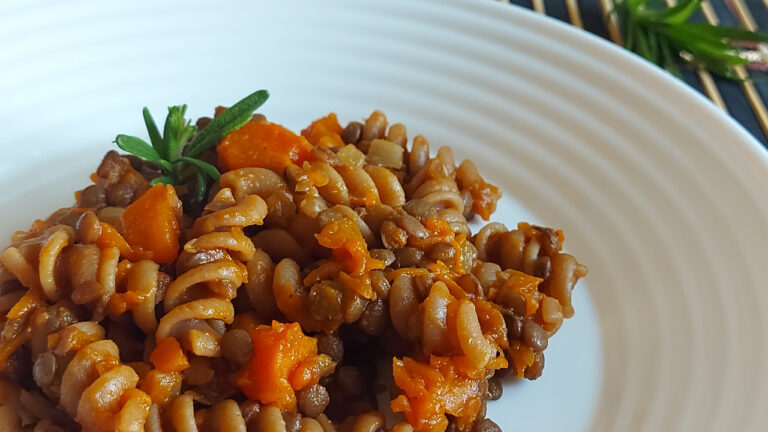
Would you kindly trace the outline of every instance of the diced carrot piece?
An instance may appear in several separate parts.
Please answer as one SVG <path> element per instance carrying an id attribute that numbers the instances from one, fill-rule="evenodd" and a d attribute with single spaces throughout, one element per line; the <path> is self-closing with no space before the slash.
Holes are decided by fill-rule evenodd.
<path id="1" fill-rule="evenodd" d="M 155 348 L 150 355 L 150 360 L 154 365 L 156 369 L 164 373 L 171 372 L 180 372 L 190 367 L 187 357 L 183 352 L 179 343 L 175 338 L 167 337 L 158 340 Z"/>
<path id="2" fill-rule="evenodd" d="M 450 237 L 454 235 L 453 231 L 448 223 L 445 219 L 437 218 L 428 218 L 424 223 L 425 228 L 427 228 L 434 236 L 445 237 Z"/>
<path id="3" fill-rule="evenodd" d="M 101 234 L 97 241 L 96 245 L 103 250 L 112 247 L 117 247 L 122 257 L 132 257 L 133 253 L 133 250 L 123 236 L 113 227 L 111 225 L 104 222 L 100 222 L 101 230 Z"/>
<path id="4" fill-rule="evenodd" d="M 348 218 L 341 218 L 326 224 L 321 231 L 321 232 L 315 235 L 320 245 L 333 250 L 333 257 L 342 265 L 342 269 L 350 273 L 359 274 L 369 270 L 384 269 L 384 262 L 371 257 L 365 241 L 358 227 L 355 222 Z"/>
<path id="5" fill-rule="evenodd" d="M 311 144 L 302 136 L 297 135 L 279 124 L 262 121 L 252 121 L 247 123 L 241 128 L 231 132 L 222 139 L 217 148 L 219 164 L 225 171 L 248 167 L 260 167 L 272 169 L 280 173 L 288 166 L 295 164 L 301 165 L 304 161 L 315 160 Z"/>
<path id="6" fill-rule="evenodd" d="M 432 356 L 428 365 L 406 357 L 402 360 L 393 358 L 393 375 L 396 384 L 403 393 L 391 402 L 391 406 L 394 412 L 403 412 L 416 432 L 444 432 L 448 424 L 447 413 L 454 417 L 460 430 L 468 430 L 476 418 L 482 406 L 482 393 L 480 389 L 480 381 L 462 376 L 450 357 Z"/>
<path id="7" fill-rule="evenodd" d="M 162 185 L 157 184 L 124 210 L 122 217 L 125 239 L 134 251 L 132 260 L 149 259 L 159 263 L 172 263 L 177 257 L 179 250 L 180 225 L 176 215 L 177 208 L 181 205 L 174 188 L 169 185 Z"/>
<path id="8" fill-rule="evenodd" d="M 284 324 L 274 321 L 271 326 L 260 326 L 250 333 L 255 353 L 249 362 L 243 369 L 237 379 L 237 386 L 248 398 L 266 404 L 274 404 L 282 411 L 295 410 L 297 402 L 295 392 L 307 385 L 317 382 L 322 364 L 329 360 L 317 355 L 317 339 L 305 335 L 298 323 Z"/>
<path id="9" fill-rule="evenodd" d="M 497 347 L 504 348 L 508 346 L 507 330 L 504 318 L 499 309 L 490 302 L 481 298 L 472 299 L 475 306 L 479 322 L 483 330 L 483 334 L 491 339 Z M 505 359 L 502 355 L 500 359 Z"/>
<path id="10" fill-rule="evenodd" d="M 313 121 L 306 129 L 302 130 L 302 134 L 309 142 L 318 147 L 333 148 L 343 147 L 344 143 L 341 137 L 343 130 L 338 121 L 335 113 L 331 113 L 326 116 Z"/>
<path id="11" fill-rule="evenodd" d="M 501 194 L 497 186 L 484 182 L 469 187 L 470 194 L 472 195 L 473 199 L 472 211 L 478 214 L 485 220 L 489 220 L 490 216 L 496 209 L 497 201 L 501 198 Z"/>
<path id="12" fill-rule="evenodd" d="M 454 270 L 450 268 L 444 263 L 438 260 L 429 265 L 428 269 L 436 281 L 441 281 L 445 283 L 453 297 L 460 298 L 464 298 L 466 295 L 463 288 L 454 280 L 458 275 Z"/>
<path id="13" fill-rule="evenodd" d="M 116 293 L 111 296 L 107 305 L 107 310 L 110 316 L 116 317 L 121 315 L 127 311 L 132 309 L 139 305 L 143 300 L 142 296 L 136 291 L 129 291 L 122 293 Z"/>
<path id="14" fill-rule="evenodd" d="M 408 245 L 425 250 L 438 243 L 450 243 L 456 240 L 455 234 L 446 220 L 439 218 L 429 218 L 424 222 L 424 226 L 429 231 L 430 235 L 425 238 L 420 238 L 412 235 L 408 240 Z"/>
<path id="15" fill-rule="evenodd" d="M 540 301 L 544 295 L 537 289 L 543 279 L 532 276 L 520 271 L 509 269 L 503 271 L 511 275 L 504 284 L 501 290 L 511 290 L 519 293 L 525 299 L 525 316 L 531 316 L 539 309 Z"/>
<path id="16" fill-rule="evenodd" d="M 514 372 L 519 380 L 524 377 L 525 369 L 533 364 L 534 360 L 534 353 L 531 348 L 518 341 L 514 341 L 510 345 L 509 353 L 514 367 Z"/>

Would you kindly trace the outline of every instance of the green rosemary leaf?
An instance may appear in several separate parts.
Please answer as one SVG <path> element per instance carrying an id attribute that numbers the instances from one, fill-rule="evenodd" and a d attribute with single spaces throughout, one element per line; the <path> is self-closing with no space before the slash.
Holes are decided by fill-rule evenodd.
<path id="1" fill-rule="evenodd" d="M 194 166 L 211 178 L 216 181 L 218 181 L 221 175 L 218 170 L 215 166 L 211 164 L 201 160 L 182 156 L 173 163 L 187 163 Z"/>
<path id="2" fill-rule="evenodd" d="M 653 21 L 658 22 L 662 22 L 670 24 L 680 24 L 687 21 L 695 10 L 699 8 L 703 0 L 685 0 L 672 7 L 659 10 L 642 10 L 642 15 Z"/>
<path id="3" fill-rule="evenodd" d="M 712 60 L 720 62 L 724 65 L 731 65 L 748 64 L 748 60 L 741 57 L 736 50 L 730 49 L 722 49 L 718 46 L 701 41 L 691 41 L 682 49 L 691 53 L 695 59 L 704 56 Z"/>
<path id="4" fill-rule="evenodd" d="M 156 164 L 166 172 L 171 170 L 171 165 L 159 156 L 153 147 L 138 137 L 120 134 L 116 137 L 115 141 L 119 148 L 138 157 Z"/>
<path id="5" fill-rule="evenodd" d="M 197 193 L 196 198 L 198 202 L 203 202 L 206 197 L 207 185 L 205 176 L 202 171 L 197 171 Z"/>
<path id="6" fill-rule="evenodd" d="M 683 23 L 678 26 L 683 28 L 689 32 L 730 41 L 753 42 L 761 42 L 768 43 L 768 33 L 762 32 L 755 32 L 742 28 L 724 27 L 701 23 Z"/>
<path id="7" fill-rule="evenodd" d="M 743 46 L 739 46 L 739 42 L 768 43 L 768 33 L 754 32 L 743 29 L 688 22 L 692 14 L 701 6 L 702 0 L 683 0 L 675 6 L 666 8 L 651 0 L 614 0 L 614 11 L 618 18 L 626 48 L 679 76 L 678 64 L 686 62 L 727 78 L 742 80 L 736 73 L 734 67 L 749 64 L 749 60 L 742 55 Z"/>
<path id="8" fill-rule="evenodd" d="M 165 143 L 151 114 L 148 108 L 144 107 L 142 112 L 145 124 L 146 125 L 152 146 L 161 158 L 168 159 L 167 148 L 165 147 Z"/>
<path id="9" fill-rule="evenodd" d="M 690 53 L 693 59 L 692 63 L 700 66 L 712 72 L 728 78 L 735 79 L 736 76 L 733 70 L 733 66 L 744 65 L 748 64 L 748 60 L 742 58 L 737 56 L 724 54 L 716 51 L 710 51 L 702 48 Z"/>
<path id="10" fill-rule="evenodd" d="M 647 39 L 649 47 L 649 53 L 650 55 L 649 60 L 657 65 L 659 62 L 659 37 L 657 33 L 652 27 L 647 30 Z"/>
<path id="11" fill-rule="evenodd" d="M 627 17 L 626 25 L 627 29 L 623 38 L 625 42 L 625 48 L 631 51 L 635 51 L 636 47 L 637 22 L 632 16 Z"/>
<path id="12" fill-rule="evenodd" d="M 678 77 L 683 77 L 677 65 L 679 58 L 674 56 L 667 40 L 663 38 L 660 38 L 660 49 L 663 60 L 663 67 L 668 71 L 674 75 Z"/>
<path id="13" fill-rule="evenodd" d="M 200 131 L 185 151 L 184 155 L 192 158 L 196 158 L 217 143 L 219 139 L 228 133 L 241 127 L 249 121 L 254 111 L 262 105 L 269 98 L 269 93 L 265 90 L 259 90 L 236 103 L 231 107 L 216 117 L 205 127 Z"/>
<path id="14" fill-rule="evenodd" d="M 167 160 L 172 161 L 176 159 L 181 153 L 189 140 L 196 131 L 196 126 L 193 126 L 185 117 L 187 105 L 169 107 L 169 113 L 165 123 L 164 134 L 164 139 L 168 155 Z"/>
<path id="15" fill-rule="evenodd" d="M 685 48 L 693 46 L 706 46 L 710 50 L 715 50 L 724 52 L 735 51 L 735 47 L 730 44 L 723 39 L 707 33 L 700 33 L 689 29 L 681 25 L 661 25 L 657 27 L 660 33 L 675 41 Z"/>
<path id="16" fill-rule="evenodd" d="M 646 31 L 643 30 L 645 29 L 639 28 L 636 34 L 637 44 L 637 48 L 636 52 L 643 57 L 648 60 L 655 63 L 655 59 L 651 57 L 649 42 L 647 38 Z"/>

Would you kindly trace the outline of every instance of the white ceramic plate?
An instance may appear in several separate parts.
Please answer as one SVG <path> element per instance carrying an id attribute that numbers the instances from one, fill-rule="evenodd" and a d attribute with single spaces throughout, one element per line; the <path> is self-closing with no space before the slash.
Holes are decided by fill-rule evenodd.
<path id="1" fill-rule="evenodd" d="M 91 2 L 4 2 L 0 7 L 0 202 L 3 238 L 72 200 L 72 191 L 82 187 L 117 132 L 143 134 L 139 109 L 148 104 L 159 117 L 167 104 L 188 103 L 193 116 L 210 114 L 216 104 L 230 104 L 255 89 L 268 88 L 273 96 L 264 109 L 269 117 L 297 129 L 331 110 L 345 121 L 362 118 L 376 107 L 438 145 L 451 145 L 461 157 L 471 156 L 490 179 L 501 186 L 506 195 L 496 218 L 511 225 L 522 219 L 566 229 L 566 247 L 592 270 L 575 295 L 577 314 L 551 342 L 542 379 L 507 386 L 502 400 L 491 405 L 489 413 L 506 430 L 580 431 L 765 430 L 768 426 L 767 322 L 768 236 L 768 154 L 740 127 L 683 84 L 604 41 L 528 11 L 485 0 L 278 2 Z"/>

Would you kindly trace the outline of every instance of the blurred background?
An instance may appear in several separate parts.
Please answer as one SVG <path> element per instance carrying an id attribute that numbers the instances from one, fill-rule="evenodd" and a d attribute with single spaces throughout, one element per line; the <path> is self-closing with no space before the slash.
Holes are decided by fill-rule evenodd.
<path id="1" fill-rule="evenodd" d="M 738 121 L 758 139 L 764 146 L 768 146 L 768 110 L 765 106 L 768 102 L 768 81 L 759 78 L 753 81 L 738 82 L 714 76 L 708 73 L 684 70 L 683 75 L 686 82 L 707 96 L 721 109 L 727 112 Z M 499 0 L 503 2 L 527 8 L 584 29 L 616 43 L 622 43 L 615 20 L 605 18 L 611 10 L 611 0 Z M 768 30 L 768 0 L 705 0 L 700 10 L 694 13 L 693 20 L 697 22 L 705 22 L 762 31 Z M 763 57 L 763 69 L 768 63 L 768 57 Z M 768 54 L 764 46 L 761 51 Z M 667 4 L 674 3 L 668 0 Z"/>

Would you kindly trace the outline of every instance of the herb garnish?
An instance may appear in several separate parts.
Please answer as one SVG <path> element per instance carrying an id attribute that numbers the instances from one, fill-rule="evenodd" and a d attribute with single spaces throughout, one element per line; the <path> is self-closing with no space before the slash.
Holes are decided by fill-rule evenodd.
<path id="1" fill-rule="evenodd" d="M 214 165 L 199 159 L 204 152 L 216 145 L 221 138 L 230 132 L 240 128 L 250 120 L 253 112 L 267 100 L 270 94 L 265 90 L 259 90 L 236 103 L 215 118 L 198 132 L 197 127 L 185 118 L 187 105 L 169 107 L 162 136 L 147 106 L 143 108 L 143 116 L 151 144 L 138 137 L 126 135 L 117 135 L 115 141 L 119 148 L 144 160 L 156 164 L 164 175 L 153 180 L 152 184 L 158 183 L 176 185 L 188 184 L 195 180 L 197 189 L 196 200 L 201 201 L 205 198 L 206 188 L 206 176 L 218 182 L 220 173 Z"/>
<path id="2" fill-rule="evenodd" d="M 741 79 L 733 67 L 750 63 L 748 56 L 743 54 L 743 48 L 750 43 L 768 42 L 768 34 L 744 29 L 688 22 L 691 16 L 700 6 L 703 0 L 684 0 L 672 7 L 664 8 L 654 8 L 652 0 L 614 0 L 614 5 L 619 21 L 625 47 L 652 62 L 679 76 L 678 64 L 682 61 L 724 77 L 737 80 Z"/>

